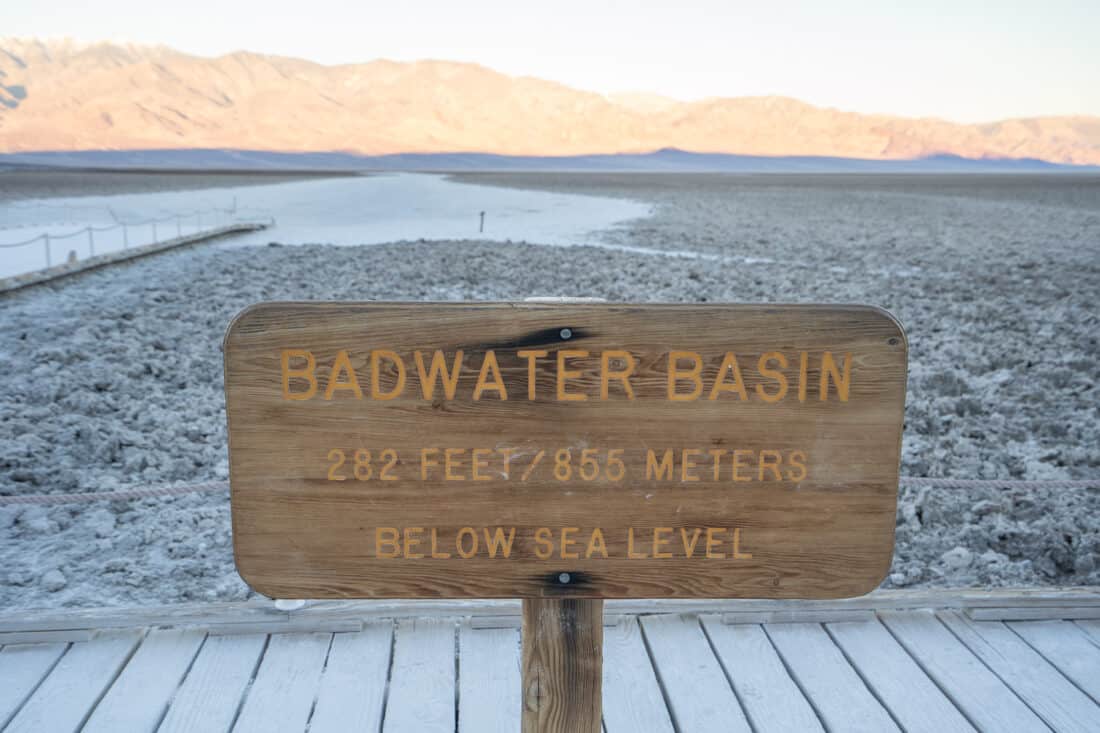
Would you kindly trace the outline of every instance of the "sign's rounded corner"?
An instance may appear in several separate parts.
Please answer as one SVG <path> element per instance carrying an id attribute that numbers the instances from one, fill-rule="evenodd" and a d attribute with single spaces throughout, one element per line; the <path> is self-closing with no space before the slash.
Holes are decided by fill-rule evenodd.
<path id="1" fill-rule="evenodd" d="M 901 346 L 906 354 L 908 354 L 909 348 L 908 337 L 904 326 L 898 317 L 891 311 L 884 307 L 878 305 L 868 304 L 861 307 L 879 316 L 893 325 L 897 332 L 894 338 L 898 338 Z"/>

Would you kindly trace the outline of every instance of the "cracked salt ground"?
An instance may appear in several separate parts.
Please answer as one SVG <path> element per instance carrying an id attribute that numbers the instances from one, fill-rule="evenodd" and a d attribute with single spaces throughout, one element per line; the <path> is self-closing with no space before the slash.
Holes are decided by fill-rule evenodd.
<path id="1" fill-rule="evenodd" d="M 625 301 L 723 301 L 869 302 L 889 308 L 906 325 L 912 348 L 902 474 L 912 476 L 1049 479 L 1096 477 L 1100 470 L 1100 401 L 1096 397 L 1100 332 L 1100 194 L 1092 179 L 1041 178 L 1042 205 L 1015 180 L 1007 193 L 984 183 L 944 192 L 933 176 L 905 185 L 788 186 L 696 177 L 675 188 L 666 177 L 637 176 L 627 181 L 541 177 L 539 183 L 652 202 L 656 214 L 599 236 L 605 242 L 773 259 L 774 263 L 718 263 L 605 249 L 493 242 L 408 242 L 360 247 L 323 246 L 211 248 L 169 254 L 15 295 L 0 303 L 0 368 L 7 377 L 0 389 L 0 493 L 93 491 L 223 478 L 227 475 L 220 341 L 228 320 L 250 302 L 275 299 L 516 300 L 548 290 Z M 233 569 L 227 498 L 223 493 L 202 493 L 166 499 L 65 506 L 0 508 L 0 607 L 155 603 L 240 598 L 249 593 Z M 1100 584 L 1100 490 L 903 490 L 898 513 L 897 550 L 887 585 Z"/>

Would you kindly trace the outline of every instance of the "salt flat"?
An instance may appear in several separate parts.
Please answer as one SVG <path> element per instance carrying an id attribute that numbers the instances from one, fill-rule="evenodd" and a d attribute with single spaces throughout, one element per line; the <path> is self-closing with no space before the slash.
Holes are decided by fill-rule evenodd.
<path id="1" fill-rule="evenodd" d="M 438 240 L 529 241 L 555 245 L 572 245 L 595 239 L 590 234 L 648 214 L 651 206 L 626 199 L 502 188 L 457 182 L 440 175 L 418 174 L 383 174 L 295 180 L 270 184 L 39 199 L 0 200 L 0 246 L 51 234 L 53 264 L 63 261 L 71 250 L 81 259 L 91 254 L 85 227 L 105 228 L 129 221 L 129 228 L 95 233 L 94 252 L 100 254 L 158 241 L 228 220 L 276 220 L 272 228 L 234 239 L 228 246 L 246 246 L 266 243 L 356 245 L 405 240 Z M 42 268 L 47 263 L 41 242 L 22 247 L 0 249 L 0 278 Z M 160 219 L 157 231 L 145 221 Z"/>
<path id="2" fill-rule="evenodd" d="M 269 241 L 297 242 L 290 226 L 309 234 L 308 215 L 278 217 L 289 229 L 257 237 L 257 246 L 200 247 L 115 267 L 0 301 L 0 368 L 9 376 L 0 387 L 0 494 L 109 490 L 129 486 L 225 478 L 227 472 L 220 340 L 226 324 L 242 307 L 263 299 L 506 300 L 551 292 L 604 297 L 612 301 L 865 302 L 889 308 L 908 329 L 911 359 L 902 470 L 903 475 L 995 479 L 1086 479 L 1100 475 L 1100 311 L 1100 181 L 1084 177 L 805 177 L 527 175 L 470 177 L 475 193 L 491 183 L 511 199 L 513 186 L 553 189 L 535 193 L 594 198 L 593 209 L 620 211 L 608 199 L 653 213 L 604 227 L 550 206 L 526 221 L 566 222 L 556 234 L 515 236 L 512 243 L 465 239 L 418 240 L 414 213 L 406 213 L 410 233 L 393 242 L 360 246 L 267 246 Z M 248 592 L 232 567 L 227 496 L 199 494 L 167 500 L 0 509 L 0 608 L 241 598 Z M 888 586 L 1100 584 L 1100 490 L 904 490 L 899 506 L 895 560 Z M 482 208 L 463 198 L 440 204 L 440 220 L 470 228 L 463 212 Z M 415 184 L 431 192 L 443 179 L 413 178 Z"/>

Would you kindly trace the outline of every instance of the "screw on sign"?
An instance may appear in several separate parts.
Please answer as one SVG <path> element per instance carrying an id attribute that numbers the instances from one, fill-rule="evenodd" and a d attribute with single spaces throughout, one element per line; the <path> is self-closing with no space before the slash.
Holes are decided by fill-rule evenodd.
<path id="1" fill-rule="evenodd" d="M 892 558 L 907 358 L 904 331 L 888 313 L 865 306 L 648 305 L 585 303 L 269 303 L 247 308 L 229 326 L 224 346 L 235 558 L 241 575 L 255 589 L 274 598 L 523 598 L 523 729 L 527 731 L 599 731 L 604 598 L 834 598 L 865 594 L 881 583 Z"/>

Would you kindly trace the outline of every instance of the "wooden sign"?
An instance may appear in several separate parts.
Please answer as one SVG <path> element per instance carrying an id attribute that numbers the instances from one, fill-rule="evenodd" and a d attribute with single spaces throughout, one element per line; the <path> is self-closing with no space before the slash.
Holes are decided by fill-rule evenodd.
<path id="1" fill-rule="evenodd" d="M 230 325 L 224 344 L 235 554 L 240 574 L 258 591 L 279 598 L 554 598 L 831 598 L 864 594 L 881 583 L 892 558 L 907 358 L 905 337 L 897 321 L 881 310 L 859 306 L 691 305 L 484 303 L 270 303 L 248 308 Z"/>

